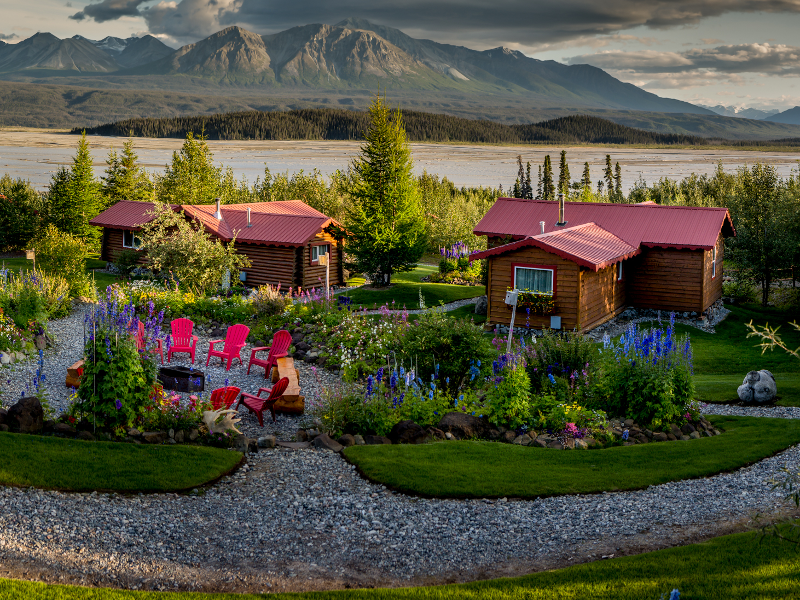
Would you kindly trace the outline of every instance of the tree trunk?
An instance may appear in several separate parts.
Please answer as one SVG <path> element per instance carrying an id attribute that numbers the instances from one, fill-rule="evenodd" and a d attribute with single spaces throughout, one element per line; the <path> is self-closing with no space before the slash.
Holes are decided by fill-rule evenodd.
<path id="1" fill-rule="evenodd" d="M 768 300 L 771 282 L 771 272 L 768 268 L 764 275 L 762 282 L 762 306 L 766 307 L 768 303 Z"/>

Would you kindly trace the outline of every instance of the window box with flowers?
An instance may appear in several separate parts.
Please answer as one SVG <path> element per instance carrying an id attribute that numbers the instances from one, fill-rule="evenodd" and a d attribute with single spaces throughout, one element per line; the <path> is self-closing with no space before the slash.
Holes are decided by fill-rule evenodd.
<path id="1" fill-rule="evenodd" d="M 535 315 L 549 315 L 555 313 L 555 301 L 552 294 L 532 292 L 525 290 L 519 290 L 517 303 L 518 309 L 530 309 L 530 314 Z"/>

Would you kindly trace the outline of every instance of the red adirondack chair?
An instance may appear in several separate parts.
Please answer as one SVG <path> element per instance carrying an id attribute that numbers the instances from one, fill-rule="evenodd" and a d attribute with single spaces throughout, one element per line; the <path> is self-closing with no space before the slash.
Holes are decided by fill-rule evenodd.
<path id="1" fill-rule="evenodd" d="M 263 418 L 263 411 L 267 409 L 271 411 L 273 422 L 277 421 L 276 420 L 274 407 L 277 401 L 281 399 L 287 388 L 289 383 L 289 379 L 285 377 L 277 382 L 271 389 L 261 387 L 256 395 L 246 393 L 242 393 L 239 399 L 236 410 L 243 404 L 253 413 L 257 416 L 260 425 L 264 427 Z M 269 396 L 266 399 L 261 397 L 262 392 L 269 392 Z"/>
<path id="2" fill-rule="evenodd" d="M 253 365 L 265 367 L 265 379 L 269 376 L 272 368 L 277 364 L 277 359 L 288 355 L 288 350 L 291 345 L 292 339 L 288 331 L 282 329 L 275 334 L 271 347 L 256 347 L 252 349 L 247 371 L 248 375 Z M 256 354 L 267 349 L 269 352 L 266 360 L 256 358 Z"/>
<path id="3" fill-rule="evenodd" d="M 221 357 L 223 364 L 227 358 L 227 366 L 226 370 L 230 370 L 233 358 L 236 358 L 243 364 L 240 353 L 246 344 L 246 340 L 250 330 L 249 327 L 242 324 L 237 324 L 228 328 L 224 342 L 223 350 L 214 350 L 214 344 L 223 342 L 223 340 L 210 340 L 207 361 L 207 367 L 212 356 L 216 356 Z"/>
<path id="4" fill-rule="evenodd" d="M 192 365 L 195 360 L 195 355 L 198 336 L 192 334 L 194 324 L 190 319 L 184 318 L 180 318 L 171 321 L 172 338 L 172 342 L 168 350 L 168 362 L 171 362 L 171 357 L 173 353 L 190 353 Z"/>
<path id="5" fill-rule="evenodd" d="M 147 341 L 145 338 L 145 328 L 143 323 L 140 319 L 138 322 L 138 328 L 136 334 L 136 341 L 137 349 L 141 352 L 146 351 Z M 150 350 L 150 352 L 158 354 L 163 365 L 163 340 L 157 338 L 157 343 L 155 347 Z"/>
<path id="6" fill-rule="evenodd" d="M 240 388 L 232 386 L 226 386 L 228 387 L 219 388 L 213 391 L 210 397 L 210 403 L 212 404 L 213 410 L 218 410 L 224 406 L 228 410 L 236 400 L 237 397 L 241 391 Z"/>

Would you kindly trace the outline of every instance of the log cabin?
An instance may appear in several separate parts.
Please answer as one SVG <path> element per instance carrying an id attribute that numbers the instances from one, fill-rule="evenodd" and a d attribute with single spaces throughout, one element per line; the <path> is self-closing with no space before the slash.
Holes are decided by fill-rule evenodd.
<path id="1" fill-rule="evenodd" d="M 474 229 L 475 235 L 487 236 L 487 250 L 471 254 L 470 260 L 486 259 L 488 263 L 487 295 L 488 299 L 487 324 L 510 324 L 512 307 L 504 303 L 507 290 L 523 290 L 530 294 L 550 296 L 553 304 L 541 314 L 531 314 L 530 307 L 518 307 L 515 324 L 539 329 L 558 324 L 559 316 L 561 328 L 587 331 L 611 319 L 630 307 L 702 314 L 722 296 L 723 239 L 736 234 L 727 208 L 664 206 L 650 202 L 637 204 L 590 203 L 499 198 Z"/>
<path id="2" fill-rule="evenodd" d="M 327 255 L 330 264 L 329 282 L 332 287 L 344 282 L 342 242 L 331 234 L 331 228 L 337 222 L 299 200 L 242 204 L 212 205 L 170 205 L 174 211 L 182 211 L 185 216 L 204 228 L 209 234 L 227 244 L 235 238 L 235 251 L 248 257 L 252 265 L 242 271 L 242 280 L 246 285 L 255 286 L 266 284 L 281 285 L 283 289 L 294 288 L 312 288 L 324 286 L 327 267 L 321 264 L 320 257 Z M 137 233 L 143 224 L 152 220 L 153 203 L 122 200 L 113 205 L 90 221 L 91 225 L 103 228 L 101 259 L 113 263 L 125 249 L 135 249 L 138 245 Z"/>

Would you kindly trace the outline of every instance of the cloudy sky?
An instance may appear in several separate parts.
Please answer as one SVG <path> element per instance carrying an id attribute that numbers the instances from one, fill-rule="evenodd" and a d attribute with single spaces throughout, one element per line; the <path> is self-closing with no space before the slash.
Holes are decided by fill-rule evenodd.
<path id="1" fill-rule="evenodd" d="M 0 39 L 13 43 L 42 30 L 64 38 L 77 34 L 96 39 L 111 35 L 122 37 L 150 33 L 175 47 L 204 37 L 232 23 L 263 34 L 313 22 L 332 23 L 353 16 L 401 29 L 410 35 L 480 49 L 504 46 L 515 48 L 532 57 L 573 64 L 586 63 L 601 67 L 620 79 L 631 82 L 657 94 L 702 104 L 784 109 L 800 104 L 800 0 L 491 0 L 336 0 L 301 0 L 293 2 L 270 0 L 32 0 L 26 2 L 0 0 L 3 11 Z"/>

